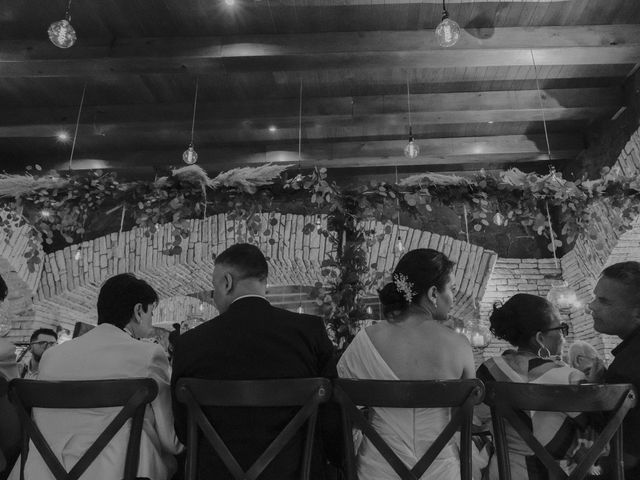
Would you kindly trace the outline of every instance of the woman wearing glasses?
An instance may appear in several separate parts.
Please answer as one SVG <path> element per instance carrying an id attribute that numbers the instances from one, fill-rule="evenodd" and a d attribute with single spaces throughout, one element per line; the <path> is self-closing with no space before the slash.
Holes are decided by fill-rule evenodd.
<path id="1" fill-rule="evenodd" d="M 529 294 L 516 294 L 502 306 L 495 306 L 490 318 L 490 329 L 495 336 L 510 343 L 516 350 L 506 350 L 500 357 L 490 358 L 478 368 L 477 377 L 486 383 L 491 381 L 548 384 L 576 384 L 585 381 L 584 374 L 561 361 L 560 357 L 565 337 L 568 333 L 568 324 L 561 322 L 558 310 L 547 299 Z M 535 437 L 558 459 L 567 459 L 566 465 L 569 469 L 569 459 L 574 456 L 579 435 L 586 427 L 586 416 L 569 413 L 547 412 L 536 412 L 529 415 Z M 548 471 L 508 423 L 505 428 L 509 446 L 511 473 L 513 479 L 535 480 L 548 479 Z M 483 405 L 477 411 L 477 416 L 483 424 L 491 425 L 489 408 Z M 489 468 L 490 480 L 499 479 L 495 454 Z"/>

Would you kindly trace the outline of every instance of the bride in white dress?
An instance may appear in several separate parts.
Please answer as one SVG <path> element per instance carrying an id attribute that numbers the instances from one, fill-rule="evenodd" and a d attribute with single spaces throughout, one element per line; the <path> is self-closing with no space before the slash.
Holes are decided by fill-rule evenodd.
<path id="1" fill-rule="evenodd" d="M 409 252 L 401 258 L 393 274 L 393 281 L 378 292 L 386 320 L 360 331 L 349 346 L 338 363 L 338 375 L 343 378 L 390 380 L 442 380 L 475 378 L 475 369 L 472 351 L 467 339 L 444 325 L 453 302 L 453 263 L 442 253 L 429 249 L 418 249 Z M 413 467 L 450 420 L 450 409 L 410 409 L 372 408 L 371 424 L 396 454 L 409 468 Z M 358 450 L 358 480 L 391 480 L 400 478 L 365 436 Z M 420 479 L 451 480 L 460 479 L 459 450 L 452 440 Z"/>

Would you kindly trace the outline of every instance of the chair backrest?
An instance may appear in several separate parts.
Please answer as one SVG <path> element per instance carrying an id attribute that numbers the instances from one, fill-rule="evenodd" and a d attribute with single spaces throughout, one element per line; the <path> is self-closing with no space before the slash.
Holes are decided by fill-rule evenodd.
<path id="1" fill-rule="evenodd" d="M 331 395 L 331 382 L 323 378 L 227 381 L 182 378 L 176 383 L 176 398 L 187 406 L 187 453 L 186 474 L 187 480 L 195 480 L 197 472 L 198 429 L 202 430 L 204 436 L 236 480 L 255 480 L 282 450 L 301 428 L 307 425 L 306 437 L 300 477 L 305 480 L 309 478 L 317 415 L 319 405 L 327 401 Z M 292 407 L 297 406 L 301 407 L 285 427 L 247 471 L 243 470 L 203 411 L 201 406 L 212 407 Z"/>
<path id="2" fill-rule="evenodd" d="M 457 430 L 461 429 L 461 480 L 471 480 L 471 431 L 473 406 L 481 402 L 484 396 L 484 387 L 482 382 L 476 379 L 443 381 L 400 381 L 336 379 L 334 383 L 334 398 L 342 407 L 346 449 L 347 473 L 349 480 L 356 480 L 355 455 L 351 433 L 353 425 L 362 430 L 363 434 L 367 437 L 402 480 L 416 480 L 420 478 L 451 439 Z M 407 466 L 392 450 L 369 423 L 357 406 L 401 408 L 455 408 L 452 418 L 433 443 L 413 467 Z"/>
<path id="3" fill-rule="evenodd" d="M 132 420 L 125 462 L 124 480 L 134 480 L 137 475 L 140 441 L 146 405 L 155 398 L 158 392 L 158 386 L 154 380 L 147 378 L 80 381 L 45 381 L 18 379 L 12 380 L 9 385 L 9 396 L 16 407 L 24 430 L 21 458 L 21 480 L 23 479 L 30 439 L 33 443 L 56 480 L 77 480 L 128 420 Z M 67 472 L 51 449 L 39 428 L 31 417 L 30 412 L 33 407 L 53 409 L 74 409 L 122 407 L 114 419 L 100 434 L 74 466 Z"/>
<path id="4" fill-rule="evenodd" d="M 4 377 L 0 376 L 0 407 L 2 407 L 2 400 L 7 396 L 8 388 L 8 382 Z M 0 473 L 4 471 L 7 466 L 7 461 L 3 452 L 3 448 L 0 448 Z M 3 412 L 4 408 L 0 411 L 0 430 L 4 430 L 1 420 L 2 410 Z"/>
<path id="5" fill-rule="evenodd" d="M 506 382 L 490 382 L 485 385 L 487 390 L 485 401 L 491 408 L 500 480 L 511 480 L 511 476 L 505 428 L 505 418 L 548 470 L 552 479 L 580 480 L 586 477 L 589 471 L 605 448 L 608 442 L 612 439 L 611 452 L 615 463 L 613 475 L 606 478 L 624 479 L 622 456 L 622 422 L 629 409 L 636 405 L 636 392 L 631 384 L 585 385 L 550 385 Z M 569 476 L 563 471 L 558 462 L 540 443 L 521 417 L 526 411 L 580 412 L 610 412 L 609 420 L 591 447 Z"/>

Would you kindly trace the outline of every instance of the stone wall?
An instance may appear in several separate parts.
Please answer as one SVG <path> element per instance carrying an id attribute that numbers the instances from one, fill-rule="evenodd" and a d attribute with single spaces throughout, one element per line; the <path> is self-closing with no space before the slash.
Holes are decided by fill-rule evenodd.
<path id="1" fill-rule="evenodd" d="M 572 251 L 562 257 L 563 278 L 577 291 L 581 306 L 572 310 L 570 316 L 576 338 L 587 341 L 594 345 L 601 355 L 609 359 L 611 350 L 619 343 L 620 339 L 612 336 L 599 334 L 593 330 L 592 319 L 585 307 L 591 300 L 593 289 L 601 272 L 605 266 L 622 261 L 640 259 L 640 224 L 635 222 L 632 230 L 621 235 L 615 226 L 620 215 L 619 211 L 601 202 L 593 207 L 594 226 L 604 238 L 604 242 L 598 242 L 585 233 L 577 241 Z M 640 172 L 640 131 L 635 131 L 620 153 L 616 162 L 612 168 L 618 168 L 625 175 L 633 175 Z"/>
<path id="2" fill-rule="evenodd" d="M 189 237 L 182 239 L 180 254 L 171 256 L 162 252 L 175 241 L 170 225 L 163 226 L 154 236 L 146 236 L 144 230 L 138 228 L 70 246 L 43 257 L 42 274 L 34 292 L 33 315 L 9 336 L 15 341 L 24 341 L 33 329 L 43 326 L 60 327 L 72 331 L 76 321 L 95 323 L 97 315 L 95 308 L 99 288 L 104 280 L 115 274 L 130 272 L 148 281 L 158 292 L 163 301 L 156 320 L 168 324 L 172 315 L 182 318 L 189 314 L 192 304 L 199 303 L 198 299 L 184 300 L 188 295 L 210 290 L 214 255 L 236 242 L 236 236 L 243 226 L 221 214 L 201 220 L 191 220 Z M 317 230 L 326 228 L 326 216 L 316 217 L 298 215 L 262 214 L 262 222 L 265 227 L 253 240 L 268 258 L 270 271 L 269 282 L 271 286 L 311 286 L 326 279 L 321 274 L 321 262 L 332 255 L 333 244 Z M 401 226 L 393 226 L 390 232 L 385 232 L 389 225 L 370 221 L 367 227 L 384 236 L 368 251 L 368 261 L 387 278 L 401 254 L 394 247 L 399 236 L 407 250 L 424 246 L 442 251 L 456 262 L 456 278 L 458 286 L 454 315 L 464 320 L 473 309 L 474 300 L 482 296 L 497 256 L 493 251 L 448 237 Z M 313 232 L 302 232 L 310 224 L 314 226 Z M 207 305 L 207 314 L 213 314 L 213 308 Z"/>

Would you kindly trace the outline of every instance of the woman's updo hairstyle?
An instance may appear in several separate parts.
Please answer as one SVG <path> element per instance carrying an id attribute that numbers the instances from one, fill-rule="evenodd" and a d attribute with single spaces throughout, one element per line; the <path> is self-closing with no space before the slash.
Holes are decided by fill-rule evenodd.
<path id="1" fill-rule="evenodd" d="M 547 299 L 535 295 L 519 293 L 510 298 L 504 305 L 494 304 L 493 311 L 490 317 L 490 330 L 493 335 L 517 347 L 525 347 L 529 344 L 532 337 L 539 331 L 547 329 L 551 323 L 555 308 Z"/>
<path id="2" fill-rule="evenodd" d="M 386 318 L 392 321 L 397 316 L 406 310 L 412 303 L 416 303 L 422 295 L 426 294 L 429 289 L 434 286 L 441 292 L 444 287 L 450 274 L 453 270 L 455 263 L 451 261 L 442 253 L 432 249 L 416 249 L 406 253 L 399 261 L 393 273 L 392 281 L 388 283 L 378 292 L 383 312 Z"/>

